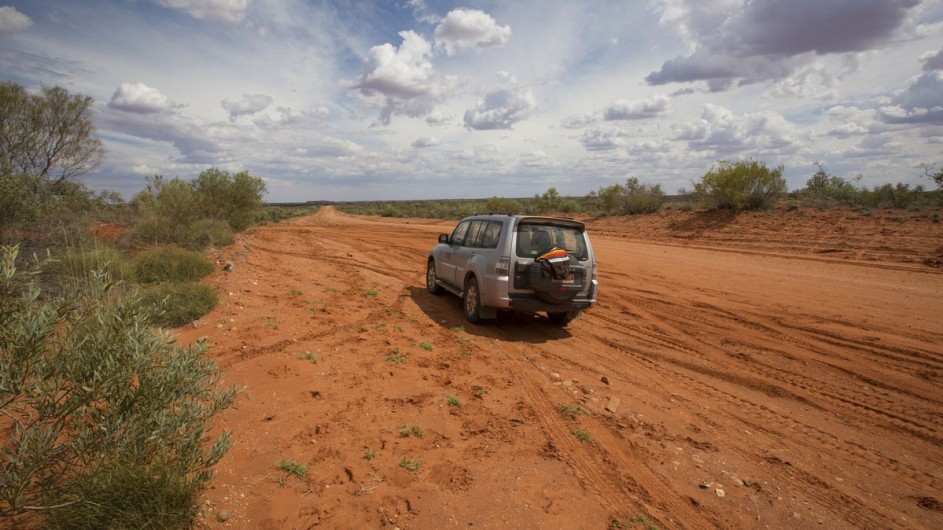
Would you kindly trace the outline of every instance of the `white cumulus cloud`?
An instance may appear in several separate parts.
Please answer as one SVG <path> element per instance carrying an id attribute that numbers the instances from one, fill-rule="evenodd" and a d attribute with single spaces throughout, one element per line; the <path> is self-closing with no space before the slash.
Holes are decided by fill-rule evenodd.
<path id="1" fill-rule="evenodd" d="M 18 11 L 15 7 L 9 6 L 0 6 L 0 38 L 23 30 L 31 26 L 33 22 L 28 16 Z"/>
<path id="2" fill-rule="evenodd" d="M 227 99 L 221 102 L 222 107 L 229 112 L 229 118 L 232 123 L 240 116 L 254 114 L 263 110 L 272 104 L 273 100 L 270 96 L 259 94 L 254 95 L 244 95 L 241 99 L 234 101 Z"/>
<path id="3" fill-rule="evenodd" d="M 493 17 L 479 10 L 460 8 L 449 12 L 445 18 L 435 29 L 436 44 L 445 49 L 447 55 L 453 55 L 458 49 L 467 48 L 478 48 L 499 46 L 507 43 L 511 36 L 511 30 L 509 26 L 499 26 Z"/>
<path id="4" fill-rule="evenodd" d="M 174 105 L 171 100 L 157 89 L 140 82 L 135 83 L 121 83 L 114 93 L 107 106 L 121 111 L 139 114 L 150 114 L 164 112 L 174 109 Z"/>
<path id="5" fill-rule="evenodd" d="M 439 145 L 440 141 L 437 137 L 431 136 L 425 136 L 418 138 L 411 143 L 412 147 L 417 148 L 433 147 Z"/>
<path id="6" fill-rule="evenodd" d="M 633 120 L 653 118 L 663 115 L 670 111 L 670 101 L 668 97 L 663 95 L 656 95 L 645 99 L 633 101 L 618 100 L 604 109 L 603 116 L 606 121 L 621 120 Z"/>
<path id="7" fill-rule="evenodd" d="M 403 40 L 399 49 L 388 43 L 372 47 L 369 52 L 359 78 L 348 84 L 368 98 L 379 97 L 383 101 L 379 120 L 381 124 L 388 125 L 392 115 L 399 114 L 415 117 L 426 116 L 432 111 L 436 103 L 442 99 L 453 83 L 452 79 L 437 72 L 431 62 L 432 46 L 423 37 L 412 31 L 404 31 L 399 33 Z"/>
<path id="8" fill-rule="evenodd" d="M 511 129 L 513 125 L 529 116 L 537 106 L 536 98 L 528 87 L 523 89 L 501 90 L 489 94 L 472 109 L 465 112 L 464 121 L 466 128 L 478 130 Z"/>

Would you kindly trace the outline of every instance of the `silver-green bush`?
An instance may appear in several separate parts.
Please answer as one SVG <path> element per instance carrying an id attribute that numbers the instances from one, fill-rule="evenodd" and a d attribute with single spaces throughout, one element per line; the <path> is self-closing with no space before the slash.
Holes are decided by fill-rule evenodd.
<path id="1" fill-rule="evenodd" d="M 0 248 L 0 432 L 4 433 L 0 448 L 0 518 L 29 527 L 70 528 L 186 528 L 194 518 L 198 492 L 211 476 L 210 470 L 229 449 L 228 432 L 209 440 L 208 425 L 215 414 L 231 405 L 237 391 L 219 389 L 215 363 L 205 357 L 203 344 L 184 348 L 176 345 L 172 336 L 151 328 L 147 308 L 134 298 L 113 296 L 103 275 L 96 275 L 97 287 L 80 295 L 45 297 L 30 276 L 16 271 L 17 247 Z"/>
<path id="2" fill-rule="evenodd" d="M 694 186 L 694 195 L 704 207 L 715 209 L 752 210 L 767 209 L 774 205 L 776 200 L 787 190 L 782 165 L 770 170 L 765 164 L 753 160 L 736 162 L 720 161 L 707 172 Z"/>

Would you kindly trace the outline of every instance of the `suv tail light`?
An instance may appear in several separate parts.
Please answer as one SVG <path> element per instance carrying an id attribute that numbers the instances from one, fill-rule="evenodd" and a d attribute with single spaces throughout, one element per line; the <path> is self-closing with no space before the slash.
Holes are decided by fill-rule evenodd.
<path id="1" fill-rule="evenodd" d="M 495 266 L 495 274 L 499 276 L 507 276 L 509 273 L 509 261 L 510 261 L 508 256 L 501 256 L 498 260 Z"/>

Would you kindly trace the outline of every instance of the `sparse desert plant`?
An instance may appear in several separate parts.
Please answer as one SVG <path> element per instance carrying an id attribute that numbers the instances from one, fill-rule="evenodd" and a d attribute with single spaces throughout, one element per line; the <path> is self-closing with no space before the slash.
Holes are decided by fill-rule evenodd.
<path id="1" fill-rule="evenodd" d="M 594 443 L 594 439 L 592 438 L 591 434 L 585 431 L 575 428 L 571 432 L 582 442 Z"/>
<path id="2" fill-rule="evenodd" d="M 410 472 L 415 472 L 420 469 L 422 465 L 422 461 L 417 459 L 410 459 L 403 457 L 400 462 L 398 466 Z"/>
<path id="3" fill-rule="evenodd" d="M 404 437 L 404 438 L 412 436 L 420 439 L 425 437 L 425 433 L 421 426 L 417 425 L 408 425 L 404 424 L 400 426 L 399 431 L 400 437 Z"/>
<path id="4" fill-rule="evenodd" d="M 186 528 L 195 514 L 199 491 L 211 477 L 210 469 L 224 456 L 230 444 L 227 432 L 207 444 L 208 423 L 215 414 L 231 405 L 237 391 L 218 389 L 218 369 L 206 356 L 204 343 L 181 349 L 171 336 L 149 326 L 149 313 L 134 297 L 109 298 L 110 285 L 103 275 L 96 275 L 91 289 L 77 295 L 43 296 L 35 282 L 16 276 L 16 247 L 0 250 L 0 334 L 4 345 L 0 350 L 0 415 L 6 428 L 0 446 L 3 486 L 0 490 L 0 518 L 28 527 L 69 528 Z"/>
<path id="5" fill-rule="evenodd" d="M 309 351 L 306 351 L 305 353 L 298 356 L 299 359 L 309 360 L 312 364 L 317 364 L 318 361 L 317 356 Z"/>
<path id="6" fill-rule="evenodd" d="M 376 455 L 376 453 L 375 449 L 371 448 L 367 448 L 364 452 L 364 459 L 368 460 L 369 461 L 374 459 Z"/>
<path id="7" fill-rule="evenodd" d="M 377 290 L 373 289 L 372 289 L 365 291 L 365 296 L 372 298 L 376 298 L 379 294 Z"/>
<path id="8" fill-rule="evenodd" d="M 459 398 L 453 395 L 447 395 L 446 398 L 447 402 L 449 406 L 458 407 L 458 408 L 462 407 L 462 403 L 459 399 Z"/>
<path id="9" fill-rule="evenodd" d="M 433 350 L 433 346 L 431 343 L 427 342 L 419 342 L 418 345 L 421 348 L 427 351 L 431 351 Z"/>
<path id="10" fill-rule="evenodd" d="M 852 183 L 842 178 L 829 174 L 824 164 L 817 162 L 813 165 L 818 169 L 807 182 L 806 187 L 798 191 L 798 196 L 805 201 L 809 201 L 823 207 L 827 207 L 833 204 L 854 205 L 859 203 L 861 199 L 861 191 Z"/>
<path id="11" fill-rule="evenodd" d="M 765 164 L 751 160 L 735 162 L 720 161 L 707 172 L 694 186 L 694 194 L 701 204 L 712 209 L 757 210 L 770 208 L 786 190 L 786 182 L 783 176 L 783 165 L 770 170 Z"/>
<path id="12" fill-rule="evenodd" d="M 44 278 L 48 279 L 60 286 L 81 288 L 91 280 L 94 273 L 102 272 L 107 274 L 110 280 L 117 281 L 129 279 L 132 275 L 133 268 L 130 262 L 114 247 L 101 243 L 93 243 L 87 247 L 71 248 L 53 254 L 51 259 L 44 262 L 42 271 Z"/>
<path id="13" fill-rule="evenodd" d="M 293 460 L 287 459 L 282 459 L 277 464 L 277 468 L 285 473 L 301 478 L 307 473 L 307 466 L 300 464 Z"/>
<path id="14" fill-rule="evenodd" d="M 153 321 L 158 324 L 165 327 L 178 327 L 198 319 L 213 309 L 218 304 L 218 297 L 216 293 L 210 286 L 200 284 L 179 283 L 175 284 L 164 284 L 145 290 L 141 295 L 141 304 L 155 309 Z"/>
<path id="15" fill-rule="evenodd" d="M 405 356 L 398 352 L 400 351 L 396 351 L 387 355 L 385 359 L 388 363 L 389 362 L 396 364 L 401 364 L 405 362 Z"/>
<path id="16" fill-rule="evenodd" d="M 574 417 L 580 415 L 591 415 L 590 412 L 578 406 L 573 406 L 565 404 L 561 404 L 559 407 L 560 412 L 565 416 Z"/>
<path id="17" fill-rule="evenodd" d="M 164 247 L 138 253 L 132 260 L 134 280 L 140 283 L 191 282 L 200 280 L 213 271 L 214 265 L 211 261 L 198 252 L 171 247 Z"/>

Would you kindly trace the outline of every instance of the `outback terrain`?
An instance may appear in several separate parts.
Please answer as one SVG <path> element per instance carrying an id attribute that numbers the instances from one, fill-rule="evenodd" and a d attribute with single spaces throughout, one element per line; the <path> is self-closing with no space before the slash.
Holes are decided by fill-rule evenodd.
<path id="1" fill-rule="evenodd" d="M 231 430 L 234 442 L 201 501 L 200 528 L 481 529 L 508 528 L 610 529 L 807 528 L 943 528 L 943 226 L 934 213 L 800 209 L 738 214 L 672 211 L 631 218 L 586 219 L 600 264 L 600 303 L 566 328 L 553 327 L 545 318 L 506 313 L 493 323 L 472 326 L 464 321 L 458 297 L 429 295 L 424 288 L 425 260 L 439 233 L 449 232 L 455 223 L 346 216 L 327 206 L 314 215 L 252 230 L 213 256 L 220 266 L 206 281 L 219 289 L 221 303 L 214 312 L 176 333 L 183 344 L 206 337 L 226 384 L 244 388 L 234 407 L 221 414 L 211 434 Z"/>

